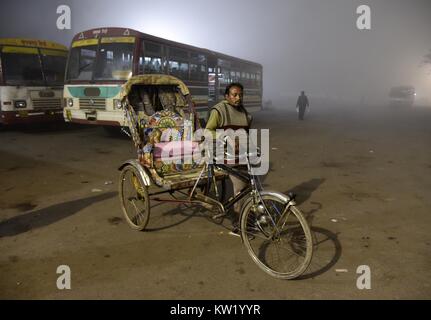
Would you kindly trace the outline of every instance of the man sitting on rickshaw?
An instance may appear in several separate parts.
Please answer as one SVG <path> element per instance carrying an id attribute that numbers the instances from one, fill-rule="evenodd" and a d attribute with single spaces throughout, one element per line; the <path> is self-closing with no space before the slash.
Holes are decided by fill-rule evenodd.
<path id="1" fill-rule="evenodd" d="M 211 110 L 209 118 L 205 128 L 209 130 L 213 133 L 213 137 L 217 139 L 216 129 L 222 129 L 226 130 L 231 129 L 236 130 L 243 129 L 247 131 L 250 127 L 252 120 L 252 116 L 248 113 L 243 105 L 243 86 L 239 83 L 230 83 L 225 90 L 225 99 L 214 106 Z M 246 185 L 243 181 L 232 175 L 228 175 L 233 185 L 233 191 L 234 195 L 238 194 Z M 237 220 L 241 207 L 241 203 L 239 200 L 234 206 L 234 211 L 235 215 L 234 220 Z M 242 169 L 242 167 L 237 167 Z"/>

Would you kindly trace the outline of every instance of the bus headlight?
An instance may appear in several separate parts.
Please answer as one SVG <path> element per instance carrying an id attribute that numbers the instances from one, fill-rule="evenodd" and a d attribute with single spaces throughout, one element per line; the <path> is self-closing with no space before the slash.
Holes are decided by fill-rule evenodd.
<path id="1" fill-rule="evenodd" d="M 15 108 L 25 108 L 26 106 L 26 101 L 24 100 L 15 100 L 14 103 Z"/>
<path id="2" fill-rule="evenodd" d="M 69 107 L 73 107 L 73 98 L 68 98 L 67 100 L 67 104 Z"/>
<path id="3" fill-rule="evenodd" d="M 115 108 L 120 109 L 122 108 L 122 105 L 121 100 L 117 99 L 114 99 L 113 102 Z"/>

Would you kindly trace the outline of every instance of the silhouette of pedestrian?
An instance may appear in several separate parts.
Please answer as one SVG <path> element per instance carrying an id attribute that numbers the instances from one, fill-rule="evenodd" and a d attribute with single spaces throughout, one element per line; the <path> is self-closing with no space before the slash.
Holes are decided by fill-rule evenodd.
<path id="1" fill-rule="evenodd" d="M 298 119 L 300 120 L 304 120 L 304 116 L 306 108 L 309 107 L 309 102 L 307 96 L 306 96 L 304 91 L 301 91 L 301 95 L 298 98 L 296 106 L 298 113 Z"/>

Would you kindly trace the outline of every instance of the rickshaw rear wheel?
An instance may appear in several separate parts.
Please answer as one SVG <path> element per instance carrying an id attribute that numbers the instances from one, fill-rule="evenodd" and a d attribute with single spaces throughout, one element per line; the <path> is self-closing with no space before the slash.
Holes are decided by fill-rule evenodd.
<path id="1" fill-rule="evenodd" d="M 145 185 L 137 169 L 130 165 L 125 166 L 120 173 L 119 186 L 119 194 L 122 210 L 125 218 L 130 227 L 135 230 L 141 231 L 145 229 L 149 221 L 150 213 L 150 207 L 148 190 L 148 186 Z"/>

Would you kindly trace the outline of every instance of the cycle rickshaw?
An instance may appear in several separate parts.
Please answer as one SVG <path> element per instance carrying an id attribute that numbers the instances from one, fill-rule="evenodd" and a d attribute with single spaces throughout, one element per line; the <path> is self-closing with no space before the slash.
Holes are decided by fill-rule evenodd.
<path id="1" fill-rule="evenodd" d="M 225 216 L 227 211 L 238 201 L 242 201 L 241 211 L 239 221 L 241 239 L 252 259 L 263 271 L 276 278 L 285 279 L 297 278 L 306 270 L 311 261 L 313 244 L 310 229 L 305 218 L 296 206 L 293 194 L 286 195 L 276 192 L 263 190 L 257 176 L 253 175 L 253 168 L 249 161 L 250 153 L 242 155 L 246 159 L 248 175 L 223 162 L 202 161 L 198 162 L 182 161 L 199 147 L 199 142 L 194 140 L 194 132 L 199 126 L 190 93 L 186 85 L 180 80 L 172 76 L 164 75 L 142 75 L 133 77 L 123 86 L 121 94 L 126 126 L 137 150 L 137 159 L 128 160 L 120 166 L 119 195 L 123 213 L 128 224 L 135 230 L 145 230 L 150 218 L 151 202 L 156 201 L 192 204 L 197 204 L 213 212 L 213 218 L 217 219 Z M 238 194 L 225 201 L 225 181 L 229 174 L 234 175 L 247 183 L 247 187 Z M 161 198 L 161 194 L 172 195 L 180 192 L 186 199 Z M 176 161 L 166 161 L 166 156 L 173 153 L 181 158 Z M 157 191 L 149 192 L 155 186 Z"/>

